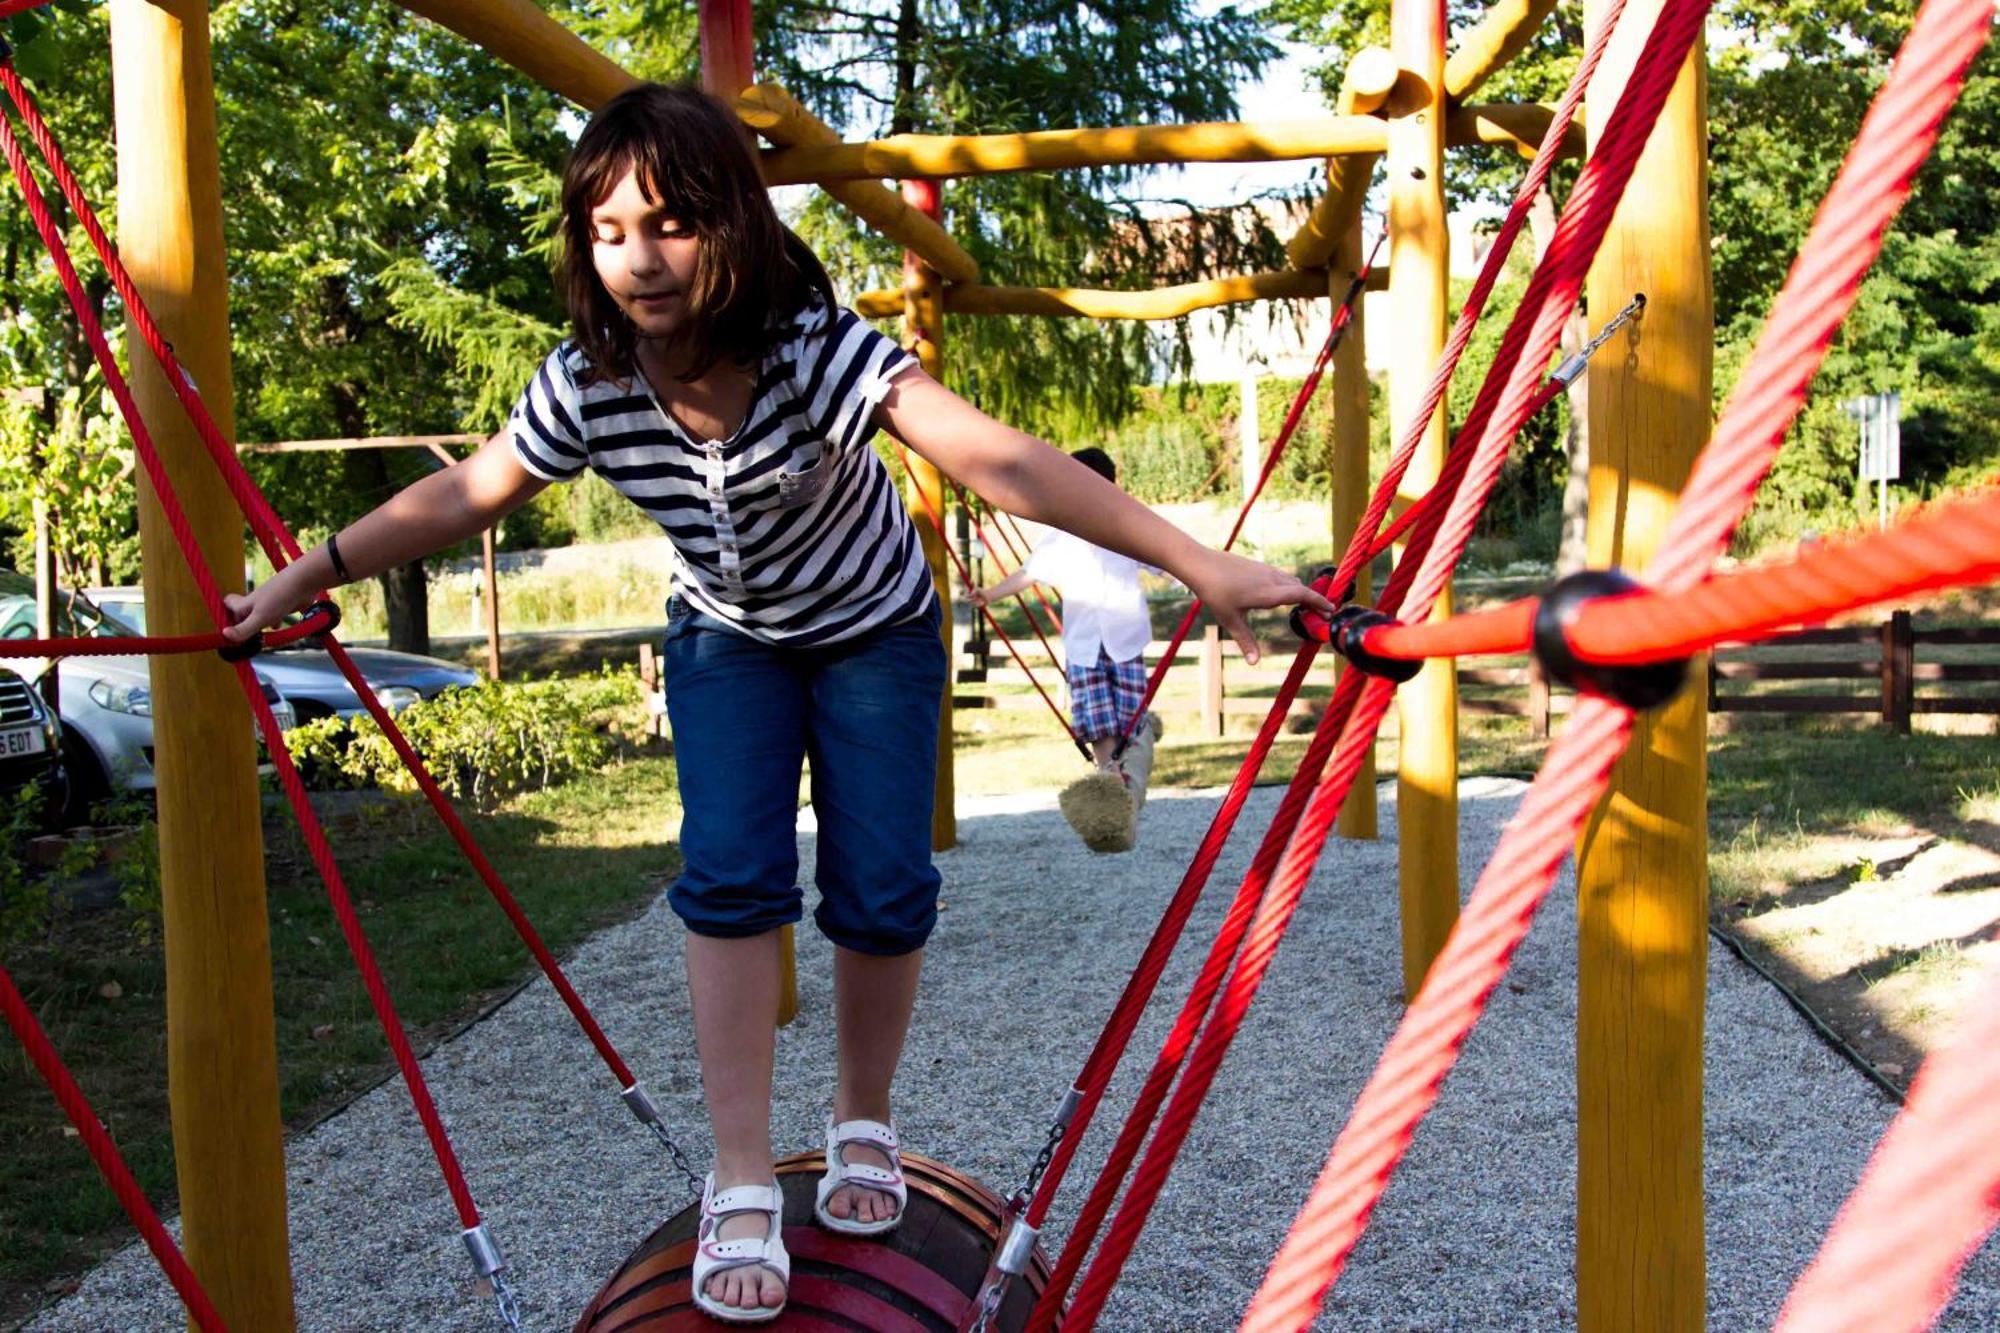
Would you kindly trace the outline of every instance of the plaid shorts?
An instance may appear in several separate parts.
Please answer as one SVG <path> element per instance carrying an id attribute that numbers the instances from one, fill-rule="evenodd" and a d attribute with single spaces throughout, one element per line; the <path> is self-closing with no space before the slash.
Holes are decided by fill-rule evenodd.
<path id="1" fill-rule="evenodd" d="M 1068 665 L 1066 676 L 1073 729 L 1081 740 L 1088 740 L 1122 736 L 1139 707 L 1145 691 L 1147 676 L 1144 660 L 1112 661 L 1101 648 L 1096 664 L 1079 667 L 1075 662 Z"/>

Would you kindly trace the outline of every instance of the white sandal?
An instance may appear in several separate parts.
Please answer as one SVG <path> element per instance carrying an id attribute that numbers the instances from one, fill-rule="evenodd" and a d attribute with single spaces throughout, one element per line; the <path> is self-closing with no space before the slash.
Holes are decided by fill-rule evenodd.
<path id="1" fill-rule="evenodd" d="M 783 1312 L 784 1300 L 773 1306 L 750 1307 L 727 1305 L 708 1294 L 709 1278 L 731 1269 L 760 1266 L 771 1270 L 789 1289 L 790 1259 L 782 1239 L 783 1194 L 779 1185 L 743 1185 L 716 1192 L 714 1174 L 710 1173 L 705 1182 L 692 1276 L 692 1297 L 697 1307 L 711 1317 L 727 1323 L 752 1324 L 768 1322 Z M 732 1240 L 713 1239 L 722 1221 L 731 1215 L 746 1212 L 766 1213 L 770 1221 L 764 1238 L 750 1237 Z"/>
<path id="2" fill-rule="evenodd" d="M 826 1171 L 817 1186 L 815 1217 L 822 1226 L 839 1233 L 868 1236 L 885 1234 L 900 1224 L 907 1199 L 897 1136 L 892 1126 L 865 1118 L 836 1123 L 829 1117 L 827 1126 Z M 888 1194 L 897 1203 L 897 1211 L 890 1217 L 869 1222 L 835 1216 L 828 1210 L 828 1202 L 834 1193 L 847 1184 Z M 849 1144 L 862 1144 L 884 1152 L 892 1164 L 890 1169 L 864 1163 L 848 1164 L 844 1159 L 842 1149 Z"/>

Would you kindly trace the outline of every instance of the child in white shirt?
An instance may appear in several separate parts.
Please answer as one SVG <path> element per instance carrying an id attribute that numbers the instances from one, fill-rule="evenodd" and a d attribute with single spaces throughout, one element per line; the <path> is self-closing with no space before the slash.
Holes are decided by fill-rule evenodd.
<path id="1" fill-rule="evenodd" d="M 1150 617 L 1138 575 L 1151 567 L 1060 530 L 1053 530 L 1038 542 L 1022 566 L 990 588 L 972 590 L 971 599 L 978 607 L 1016 594 L 1033 581 L 1056 588 L 1062 600 L 1062 639 L 1072 727 L 1078 739 L 1088 744 L 1099 767 L 1108 768 L 1143 699 L 1147 676 L 1143 654 L 1153 635 Z M 1072 456 L 1115 484 L 1116 465 L 1102 449 L 1091 447 L 1074 451 Z"/>

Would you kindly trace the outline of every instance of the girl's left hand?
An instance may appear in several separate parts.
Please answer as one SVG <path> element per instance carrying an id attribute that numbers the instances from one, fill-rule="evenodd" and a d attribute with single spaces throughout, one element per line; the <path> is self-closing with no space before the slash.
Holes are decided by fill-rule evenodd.
<path id="1" fill-rule="evenodd" d="M 1329 616 L 1338 609 L 1330 600 L 1289 574 L 1258 561 L 1207 548 L 1197 569 L 1188 571 L 1184 581 L 1243 652 L 1245 661 L 1254 664 L 1260 655 L 1245 614 L 1251 609 L 1304 605 Z"/>

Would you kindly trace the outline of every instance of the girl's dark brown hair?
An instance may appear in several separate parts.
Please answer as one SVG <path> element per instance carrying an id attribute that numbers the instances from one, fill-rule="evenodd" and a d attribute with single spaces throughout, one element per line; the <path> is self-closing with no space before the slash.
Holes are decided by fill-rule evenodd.
<path id="1" fill-rule="evenodd" d="M 630 379 L 635 372 L 636 332 L 597 277 L 592 260 L 592 213 L 631 168 L 649 197 L 697 236 L 699 247 L 694 281 L 683 297 L 687 321 L 681 336 L 695 353 L 686 379 L 696 378 L 723 360 L 754 366 L 774 342 L 774 326 L 817 301 L 833 306 L 832 284 L 821 262 L 778 218 L 762 180 L 745 129 L 719 99 L 694 88 L 648 83 L 629 89 L 601 107 L 579 138 L 565 169 L 562 190 L 563 240 L 560 280 L 576 343 L 589 359 L 592 378 Z"/>

